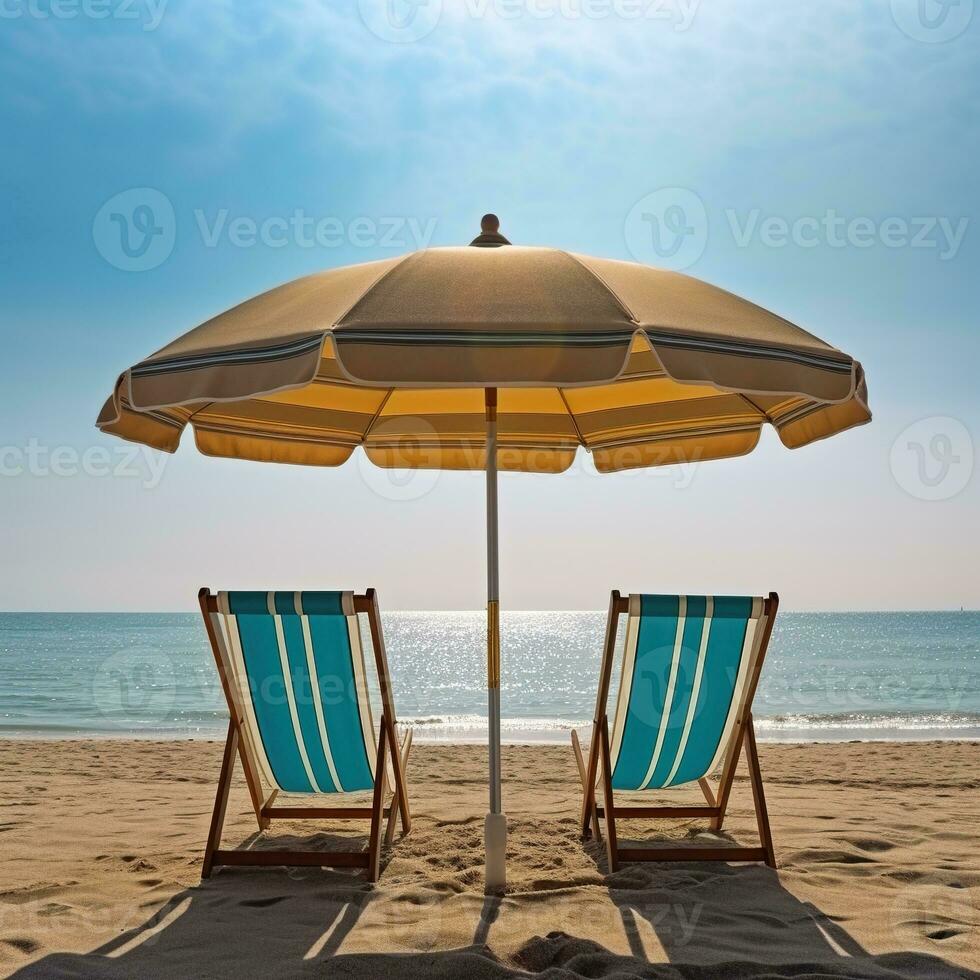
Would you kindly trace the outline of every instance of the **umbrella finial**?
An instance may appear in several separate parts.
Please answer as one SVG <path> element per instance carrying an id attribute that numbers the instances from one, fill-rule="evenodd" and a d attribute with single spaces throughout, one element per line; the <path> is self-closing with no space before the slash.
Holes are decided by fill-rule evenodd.
<path id="1" fill-rule="evenodd" d="M 470 244 L 479 247 L 494 247 L 511 244 L 506 238 L 499 233 L 499 219 L 494 213 L 487 213 L 481 219 L 481 234 L 474 239 Z"/>

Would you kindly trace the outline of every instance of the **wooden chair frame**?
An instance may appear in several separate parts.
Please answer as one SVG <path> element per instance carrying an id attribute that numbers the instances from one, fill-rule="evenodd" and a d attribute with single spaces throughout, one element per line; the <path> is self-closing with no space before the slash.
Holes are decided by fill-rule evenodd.
<path id="1" fill-rule="evenodd" d="M 371 807 L 337 807 L 275 806 L 276 789 L 265 795 L 257 766 L 250 757 L 242 733 L 245 723 L 237 707 L 230 680 L 226 673 L 211 615 L 218 611 L 217 596 L 205 587 L 199 591 L 199 602 L 221 683 L 231 715 L 202 870 L 202 878 L 208 878 L 215 866 L 287 866 L 364 868 L 370 881 L 376 881 L 380 873 L 381 825 L 383 818 L 388 818 L 383 842 L 390 844 L 394 836 L 396 820 L 400 815 L 403 834 L 410 832 L 411 820 L 405 773 L 412 742 L 412 730 L 407 732 L 399 749 L 397 740 L 395 713 L 377 595 L 374 588 L 354 597 L 354 613 L 365 613 L 369 623 L 378 676 L 382 706 L 375 770 L 375 782 Z M 301 850 L 277 850 L 221 849 L 220 843 L 236 755 L 240 759 L 260 832 L 267 829 L 273 819 L 300 820 L 312 819 L 370 820 L 368 850 L 360 852 L 333 852 Z M 385 764 L 386 756 L 390 759 L 394 785 L 391 803 L 386 807 L 384 803 L 388 788 L 388 768 Z"/>
<path id="2" fill-rule="evenodd" d="M 736 718 L 722 766 L 717 794 L 713 792 L 706 777 L 698 780 L 707 805 L 675 806 L 617 806 L 614 801 L 610 767 L 610 749 L 607 705 L 620 616 L 629 612 L 629 598 L 614 590 L 611 595 L 591 742 L 587 756 L 583 752 L 577 733 L 573 729 L 572 742 L 583 787 L 583 800 L 580 825 L 583 838 L 588 839 L 592 834 L 601 839 L 599 819 L 603 817 L 606 827 L 606 848 L 610 873 L 616 871 L 621 861 L 763 861 L 774 869 L 776 863 L 759 762 L 751 709 L 763 663 L 768 647 L 779 602 L 778 594 L 772 592 L 764 602 L 765 625 L 756 661 L 748 678 L 743 710 Z M 739 756 L 743 749 L 748 767 L 761 847 L 731 846 L 677 846 L 622 848 L 618 846 L 616 819 L 705 817 L 709 819 L 711 829 L 717 831 L 723 826 Z M 601 806 L 596 799 L 596 784 L 601 778 L 603 798 Z"/>

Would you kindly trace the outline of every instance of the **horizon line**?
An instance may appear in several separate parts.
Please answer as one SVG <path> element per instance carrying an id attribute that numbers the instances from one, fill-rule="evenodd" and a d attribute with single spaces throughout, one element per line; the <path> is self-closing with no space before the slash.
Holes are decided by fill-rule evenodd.
<path id="1" fill-rule="evenodd" d="M 197 609 L 162 609 L 158 610 L 134 609 L 0 609 L 0 615 L 188 615 L 198 613 Z M 980 613 L 980 608 L 960 607 L 931 608 L 859 609 L 854 608 L 844 609 L 827 608 L 811 609 L 780 608 L 781 614 L 856 614 L 961 613 Z M 485 615 L 485 607 L 436 609 L 406 608 L 389 606 L 384 608 L 381 612 L 440 614 L 471 613 Z M 560 612 L 601 614 L 608 611 L 604 608 L 515 608 L 501 608 L 500 613 L 553 613 Z"/>

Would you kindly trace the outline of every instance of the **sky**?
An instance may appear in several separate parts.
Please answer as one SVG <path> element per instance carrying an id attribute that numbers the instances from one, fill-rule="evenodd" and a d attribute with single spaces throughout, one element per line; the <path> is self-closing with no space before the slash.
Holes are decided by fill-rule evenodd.
<path id="1" fill-rule="evenodd" d="M 598 477 L 584 452 L 564 476 L 501 475 L 501 602 L 504 609 L 603 608 L 613 587 L 625 592 L 780 593 L 789 610 L 980 608 L 980 480 L 973 469 L 980 419 L 978 384 L 980 19 L 971 0 L 744 0 L 365 0 L 191 3 L 187 0 L 0 0 L 0 372 L 0 610 L 192 610 L 198 588 L 377 588 L 386 609 L 481 608 L 485 594 L 484 484 L 481 474 L 383 474 L 359 456 L 334 471 L 201 458 L 189 437 L 174 457 L 127 445 L 93 428 L 118 373 L 209 316 L 270 287 L 315 270 L 471 240 L 488 209 L 511 240 L 682 269 L 776 311 L 858 358 L 867 370 L 873 423 L 792 453 L 768 429 L 752 456 L 697 466 Z"/>

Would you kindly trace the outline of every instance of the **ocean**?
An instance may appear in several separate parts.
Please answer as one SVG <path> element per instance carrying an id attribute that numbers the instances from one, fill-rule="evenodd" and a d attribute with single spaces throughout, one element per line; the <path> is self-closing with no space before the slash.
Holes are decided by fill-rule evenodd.
<path id="1" fill-rule="evenodd" d="M 980 612 L 806 613 L 780 613 L 757 695 L 755 713 L 759 738 L 772 741 L 911 740 L 980 738 Z M 103 737 L 208 738 L 223 735 L 228 719 L 199 615 L 192 614 L 106 614 L 0 613 L 0 735 L 10 737 Z M 567 741 L 569 728 L 585 724 L 592 718 L 605 612 L 504 612 L 502 616 L 502 737 L 507 741 Z M 481 612 L 389 612 L 383 620 L 399 720 L 413 725 L 420 739 L 472 741 L 486 737 L 485 620 Z"/>

